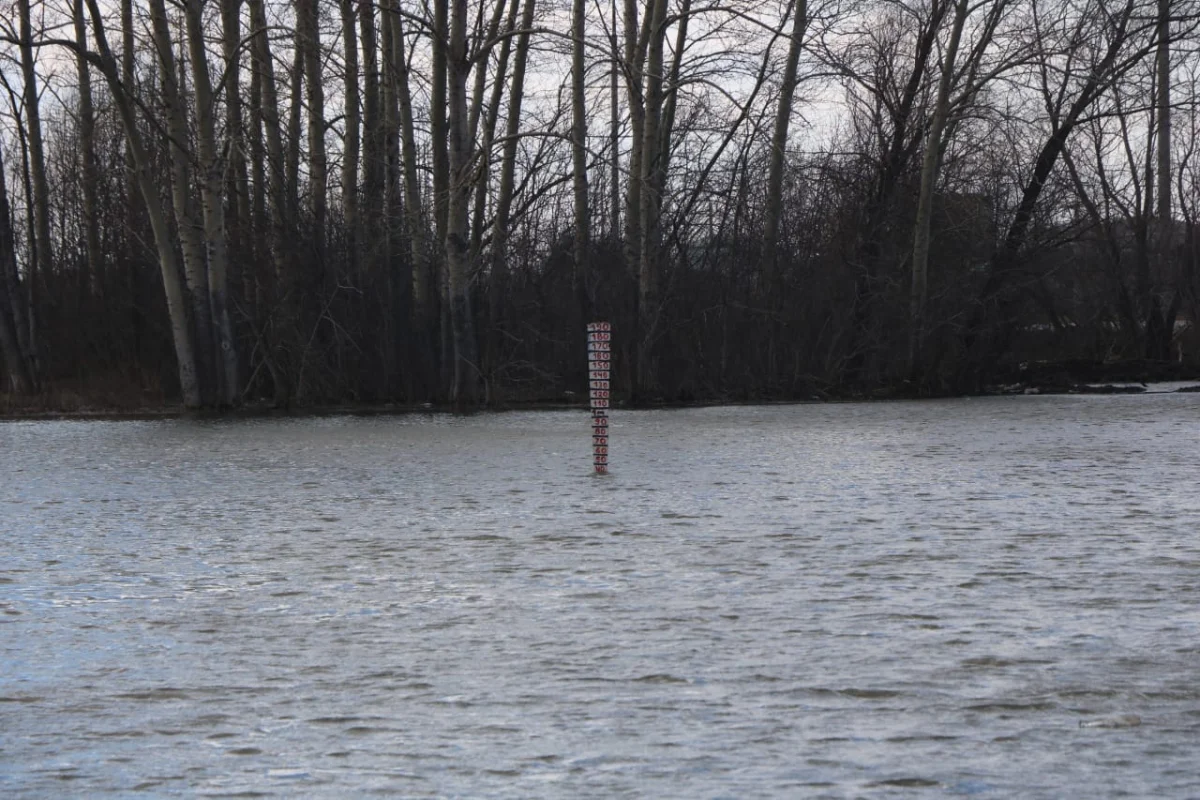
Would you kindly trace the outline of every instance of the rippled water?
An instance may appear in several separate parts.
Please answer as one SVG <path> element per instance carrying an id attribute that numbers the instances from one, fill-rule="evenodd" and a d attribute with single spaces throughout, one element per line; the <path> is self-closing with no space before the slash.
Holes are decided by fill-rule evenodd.
<path id="1" fill-rule="evenodd" d="M 0 424 L 0 796 L 149 796 L 768 797 L 868 796 L 1197 797 L 1200 785 L 1200 394 L 1147 396 L 1015 397 L 937 402 L 703 409 L 613 414 L 611 476 L 590 476 L 590 432 L 585 412 L 248 421 L 36 422 Z"/>

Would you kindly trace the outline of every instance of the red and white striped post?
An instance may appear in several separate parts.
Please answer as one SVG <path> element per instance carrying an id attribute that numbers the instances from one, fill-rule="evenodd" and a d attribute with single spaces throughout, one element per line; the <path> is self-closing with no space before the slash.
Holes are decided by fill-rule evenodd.
<path id="1" fill-rule="evenodd" d="M 589 369 L 589 395 L 592 420 L 593 461 L 595 474 L 606 474 L 608 470 L 608 412 L 610 401 L 611 325 L 607 322 L 591 322 L 587 326 Z"/>

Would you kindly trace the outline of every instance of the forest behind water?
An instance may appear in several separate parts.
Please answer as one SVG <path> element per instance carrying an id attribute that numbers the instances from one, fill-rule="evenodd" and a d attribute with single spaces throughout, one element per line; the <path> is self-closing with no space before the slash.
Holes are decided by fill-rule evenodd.
<path id="1" fill-rule="evenodd" d="M 1200 242 L 1200 0 L 44 0 L 6 0 L 0 28 L 0 408 L 298 407 L 334 404 L 443 403 L 463 407 L 565 398 L 586 388 L 586 323 L 612 322 L 615 394 L 630 403 L 972 393 L 1010 381 L 1021 366 L 1045 361 L 1197 368 Z"/>

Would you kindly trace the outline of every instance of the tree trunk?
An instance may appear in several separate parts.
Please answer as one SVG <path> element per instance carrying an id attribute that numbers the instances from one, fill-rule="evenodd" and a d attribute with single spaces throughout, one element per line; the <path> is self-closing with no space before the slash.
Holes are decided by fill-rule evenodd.
<path id="1" fill-rule="evenodd" d="M 432 74 L 430 78 L 430 114 L 434 224 L 435 238 L 444 263 L 448 238 L 448 206 L 454 178 L 450 166 L 447 141 L 453 135 L 448 129 L 447 115 L 448 69 L 447 48 L 449 40 L 449 10 L 447 0 L 434 0 L 434 27 L 432 39 Z M 440 301 L 436 323 L 440 333 L 439 362 L 442 386 L 453 386 L 456 367 L 453 338 L 453 322 L 451 315 L 449 264 L 436 263 L 431 273 L 432 283 Z"/>
<path id="2" fill-rule="evenodd" d="M 263 0 L 248 0 L 252 29 L 254 33 L 252 56 L 254 68 L 260 84 L 262 124 L 265 136 L 266 166 L 269 206 L 269 243 L 274 275 L 274 293 L 271 299 L 279 318 L 277 324 L 267 329 L 265 362 L 271 374 L 274 385 L 274 401 L 277 406 L 286 406 L 291 400 L 293 378 L 286 362 L 287 353 L 281 341 L 289 323 L 294 324 L 297 316 L 298 300 L 295 296 L 297 281 L 296 269 L 290 258 L 291 248 L 288 237 L 288 220 L 295 201 L 295 184 L 289 175 L 292 164 L 289 155 L 285 155 L 273 58 L 270 48 Z"/>
<path id="3" fill-rule="evenodd" d="M 33 328 L 34 324 L 34 313 L 33 304 L 35 300 L 32 287 L 27 284 L 36 277 L 36 231 L 34 191 L 31 173 L 29 138 L 25 127 L 19 124 L 16 130 L 21 156 L 21 167 L 20 171 L 25 209 L 24 222 L 26 249 L 28 256 L 26 275 L 27 279 L 24 287 L 23 308 L 25 312 L 24 323 L 17 332 L 19 344 L 27 361 L 37 369 L 37 354 L 34 348 Z M 17 103 L 13 102 L 14 111 L 17 111 Z"/>
<path id="4" fill-rule="evenodd" d="M 460 406 L 473 406 L 479 401 L 479 372 L 471 312 L 470 291 L 472 272 L 469 255 L 468 209 L 472 185 L 473 157 L 472 142 L 468 139 L 469 116 L 466 88 L 470 65 L 466 36 L 467 0 L 449 0 L 452 5 L 450 36 L 446 50 L 448 69 L 449 194 L 448 198 L 445 246 L 454 362 L 450 396 L 453 403 Z M 448 0 L 437 0 L 439 7 L 444 6 Z"/>
<path id="5" fill-rule="evenodd" d="M 479 67 L 475 71 L 471 103 L 469 107 L 468 138 L 473 142 L 478 142 L 479 126 L 484 106 L 483 100 L 488 76 L 487 66 L 491 45 L 495 40 L 504 16 L 504 12 L 509 0 L 494 0 L 492 15 L 484 29 L 480 30 L 477 25 L 473 39 L 481 50 L 472 56 Z M 488 53 L 482 52 L 482 48 L 488 48 Z"/>
<path id="6" fill-rule="evenodd" d="M 648 12 L 639 20 L 637 0 L 624 0 L 624 68 L 630 120 L 630 150 L 625 214 L 626 222 L 624 253 L 627 268 L 637 276 L 641 267 L 642 233 L 642 198 L 643 194 L 645 105 L 642 84 L 647 42 L 650 34 L 652 14 Z M 664 0 L 651 0 L 657 9 Z"/>
<path id="7" fill-rule="evenodd" d="M 1171 103 L 1170 0 L 1158 0 L 1157 47 L 1155 62 L 1156 79 L 1157 155 L 1157 207 L 1156 234 L 1154 243 L 1157 259 L 1164 271 L 1172 272 L 1175 261 L 1173 256 L 1172 181 Z M 1170 344 L 1174 334 L 1175 313 L 1171 310 L 1178 307 L 1177 301 L 1168 305 L 1166 320 L 1159 318 L 1161 305 L 1156 294 L 1146 305 L 1145 346 L 1146 358 L 1164 360 L 1169 357 Z M 1158 291 L 1151 281 L 1150 292 Z"/>
<path id="8" fill-rule="evenodd" d="M 911 68 L 898 100 L 886 103 L 890 133 L 882 128 L 879 132 L 881 152 L 873 193 L 866 206 L 853 249 L 853 259 L 858 261 L 845 370 L 845 384 L 856 387 L 866 383 L 878 342 L 875 337 L 876 315 L 875 307 L 884 248 L 883 237 L 903 175 L 913 157 L 917 146 L 913 116 L 925 80 L 927 63 L 934 52 L 939 31 L 951 0 L 933 0 L 929 10 L 929 22 L 916 39 Z M 879 65 L 877 69 L 891 70 L 891 65 Z M 889 85 L 888 91 L 900 89 Z"/>
<path id="9" fill-rule="evenodd" d="M 156 54 L 160 71 L 164 115 L 169 143 L 171 171 L 171 190 L 187 285 L 190 293 L 198 379 L 203 405 L 211 405 L 215 399 L 214 341 L 207 265 L 205 257 L 202 224 L 196 217 L 189 166 L 192 154 L 188 148 L 189 133 L 164 0 L 150 0 L 150 11 Z"/>
<path id="10" fill-rule="evenodd" d="M 127 92 L 131 93 L 135 92 L 135 60 L 134 37 L 133 0 L 121 0 L 121 23 L 122 39 L 121 80 Z M 138 185 L 131 150 L 127 141 L 125 159 L 128 172 L 127 177 L 128 181 L 126 189 L 130 203 L 136 203 L 135 197 L 140 196 L 140 189 Z"/>
<path id="11" fill-rule="evenodd" d="M 358 168 L 361 124 L 359 91 L 358 40 L 354 7 L 352 0 L 339 0 L 341 13 L 344 61 L 344 98 L 345 129 L 341 180 L 344 223 L 347 231 L 347 244 L 346 255 L 352 274 L 357 273 L 358 247 L 361 239 L 358 192 Z"/>
<path id="12" fill-rule="evenodd" d="M 446 0 L 434 0 L 434 28 L 432 38 L 432 68 L 429 108 L 432 155 L 435 230 L 438 242 L 444 242 L 446 234 L 446 221 L 449 184 L 451 180 L 447 148 L 448 135 L 447 126 L 447 43 L 449 39 L 448 4 Z"/>
<path id="13" fill-rule="evenodd" d="M 572 102 L 573 114 L 572 137 L 572 152 L 574 203 L 574 263 L 576 281 L 584 281 L 588 265 L 588 255 L 591 239 L 587 167 L 587 115 L 585 89 L 585 21 L 586 7 L 585 0 L 573 0 L 572 41 Z"/>
<path id="14" fill-rule="evenodd" d="M 471 228 L 471 247 L 472 257 L 477 269 L 482 269 L 479 259 L 482 249 L 486 208 L 492 187 L 491 175 L 493 145 L 506 79 L 517 15 L 519 11 L 519 0 L 511 0 L 505 30 L 506 34 L 500 44 L 500 52 L 495 73 L 492 77 L 492 88 L 483 121 L 480 145 L 480 173 L 476 188 Z M 486 70 L 479 70 L 478 75 L 483 75 Z M 472 140 L 476 140 L 476 136 L 472 135 Z"/>
<path id="15" fill-rule="evenodd" d="M 154 177 L 152 161 L 141 139 L 132 99 L 125 84 L 119 78 L 117 64 L 108 45 L 97 0 L 86 0 L 92 20 L 93 32 L 99 55 L 94 61 L 105 78 L 118 110 L 135 168 L 135 175 L 153 232 L 161 270 L 177 363 L 182 399 L 187 408 L 199 408 L 203 403 L 197 379 L 195 356 L 191 329 L 188 323 L 186 294 L 181 278 L 172 235 L 160 202 L 159 187 Z"/>
<path id="16" fill-rule="evenodd" d="M 610 0 L 611 26 L 610 44 L 611 48 L 610 81 L 610 127 L 609 131 L 610 167 L 609 225 L 608 234 L 614 243 L 620 241 L 620 212 L 621 202 L 620 179 L 620 144 L 619 83 L 620 68 L 619 51 L 617 40 L 617 19 L 616 0 Z"/>
<path id="17" fill-rule="evenodd" d="M 363 232 L 370 242 L 369 246 L 363 248 L 365 257 L 374 260 L 369 254 L 374 248 L 375 239 L 378 235 L 382 204 L 382 190 L 383 142 L 384 132 L 381 111 L 379 54 L 373 3 L 363 2 L 357 4 L 358 8 L 363 68 L 362 133 L 362 188 L 360 212 Z"/>
<path id="18" fill-rule="evenodd" d="M 639 252 L 638 317 L 640 329 L 638 333 L 637 390 L 644 391 L 652 386 L 654 369 L 651 354 L 658 315 L 660 280 L 660 218 L 662 197 L 660 188 L 661 152 L 659 139 L 663 108 L 663 57 L 667 0 L 652 0 L 649 45 L 647 50 L 644 98 L 644 126 L 641 147 L 640 183 L 641 241 Z"/>
<path id="19" fill-rule="evenodd" d="M 231 265 L 248 263 L 248 236 L 252 228 L 248 175 L 245 154 L 245 138 L 241 75 L 242 44 L 241 39 L 241 14 L 242 0 L 220 0 L 222 24 L 222 53 L 225 67 L 224 90 L 226 105 L 226 134 L 229 145 L 229 162 L 227 194 L 230 222 L 227 235 L 231 257 Z M 244 265 L 239 271 L 241 279 L 248 282 Z"/>
<path id="20" fill-rule="evenodd" d="M 38 368 L 38 350 L 37 337 L 38 273 L 53 268 L 50 227 L 49 192 L 46 171 L 32 33 L 30 0 L 18 0 L 21 65 L 24 83 L 24 101 L 31 176 L 34 224 L 33 258 L 30 263 L 27 278 L 27 288 L 29 297 L 26 340 L 27 344 L 27 357 L 35 372 Z"/>
<path id="21" fill-rule="evenodd" d="M 3 159 L 3 148 L 0 146 L 0 355 L 8 377 L 8 390 L 16 394 L 23 394 L 31 391 L 34 387 L 32 372 L 18 340 L 17 332 L 24 323 L 24 296 L 17 267 L 15 241 L 11 221 L 11 210 L 8 198 Z"/>
<path id="22" fill-rule="evenodd" d="M 665 187 L 665 182 L 669 169 L 679 86 L 683 56 L 686 49 L 688 26 L 690 18 L 691 0 L 682 0 L 679 11 L 676 15 L 676 34 L 673 58 L 664 90 L 664 103 L 659 133 L 659 167 L 656 173 L 655 189 L 661 195 Z"/>
<path id="23" fill-rule="evenodd" d="M 266 254 L 266 248 L 262 247 L 269 234 L 267 219 L 267 172 L 263 117 L 264 113 L 262 77 L 258 59 L 258 40 L 266 36 L 265 32 L 256 32 L 254 16 L 251 12 L 250 29 L 252 33 L 249 41 L 250 61 L 250 88 L 248 146 L 250 160 L 249 177 L 251 187 L 250 202 L 251 229 L 253 245 L 251 249 L 256 261 Z"/>
<path id="24" fill-rule="evenodd" d="M 284 152 L 283 137 L 273 59 L 270 49 L 263 0 L 248 0 L 252 27 L 254 31 L 253 64 L 259 78 L 262 97 L 261 109 L 264 132 L 271 240 L 271 248 L 277 280 L 284 280 L 292 270 L 286 257 L 288 195 L 289 179 L 287 175 L 288 159 Z"/>
<path id="25" fill-rule="evenodd" d="M 319 19 L 317 0 L 298 0 L 297 5 L 299 47 L 304 50 L 304 70 L 308 111 L 307 121 L 309 173 L 308 210 L 311 216 L 312 241 L 318 267 L 324 274 L 325 264 L 325 240 L 327 233 L 328 162 L 325 141 L 324 97 Z"/>
<path id="26" fill-rule="evenodd" d="M 764 285 L 769 293 L 775 286 L 778 274 L 778 246 L 779 226 L 782 213 L 782 187 L 785 164 L 785 153 L 790 126 L 794 93 L 798 83 L 797 76 L 799 57 L 803 48 L 803 38 L 808 25 L 807 0 L 795 0 L 793 23 L 784 69 L 773 129 L 765 208 L 764 236 L 765 260 Z"/>
<path id="27" fill-rule="evenodd" d="M 299 171 L 301 151 L 300 143 L 303 114 L 303 79 L 305 72 L 304 56 L 306 51 L 300 40 L 300 32 L 296 31 L 293 41 L 293 58 L 289 84 L 290 96 L 285 146 L 286 174 L 285 186 L 287 201 L 287 218 L 292 236 L 300 232 L 297 224 L 300 206 L 299 193 Z"/>
<path id="28" fill-rule="evenodd" d="M 200 193 L 205 237 L 207 241 L 207 290 L 218 379 L 216 388 L 219 406 L 230 407 L 236 404 L 241 393 L 238 359 L 228 303 L 229 252 L 223 191 L 225 183 L 225 160 L 218 150 L 215 131 L 215 101 L 208 64 L 201 4 L 194 0 L 184 6 L 195 103 L 197 153 L 200 173 Z"/>
<path id="29" fill-rule="evenodd" d="M 410 247 L 411 275 L 411 311 L 410 324 L 418 354 L 418 379 L 428 390 L 435 385 L 434 375 L 436 359 L 432 343 L 432 323 L 435 318 L 436 301 L 434 291 L 436 279 L 436 270 L 429 241 L 422 199 L 407 50 L 402 18 L 397 13 L 393 20 L 392 53 L 402 161 L 404 221 Z"/>
<path id="30" fill-rule="evenodd" d="M 264 273 L 257 267 L 266 256 L 270 248 L 262 246 L 271 234 L 267 220 L 267 179 L 266 150 L 264 141 L 262 77 L 252 54 L 252 67 L 250 71 L 250 91 L 248 145 L 250 160 L 250 187 L 249 205 L 251 240 L 252 244 L 248 249 L 256 264 L 253 293 L 247 279 L 246 298 L 258 295 L 262 286 L 261 277 Z M 251 54 L 256 51 L 252 41 Z"/>
<path id="31" fill-rule="evenodd" d="M 400 162 L 397 48 L 395 42 L 400 25 L 400 9 L 396 0 L 383 0 L 381 7 L 382 17 L 381 41 L 384 67 L 381 141 L 382 145 L 383 167 L 380 202 L 384 212 L 379 249 L 382 254 L 384 323 L 382 333 L 384 368 L 383 374 L 386 391 L 390 393 L 394 390 L 394 373 L 397 367 L 398 317 L 396 263 L 396 254 L 401 224 L 399 217 L 403 212 L 399 198 Z"/>
<path id="32" fill-rule="evenodd" d="M 87 273 L 84 279 L 84 290 L 93 295 L 98 295 L 102 284 L 102 268 L 97 200 L 98 174 L 95 151 L 95 122 L 90 70 L 86 60 L 81 54 L 76 56 L 79 87 L 80 164 L 81 198 L 85 239 Z M 76 42 L 81 50 L 87 47 L 86 18 L 82 0 L 73 0 L 73 13 Z"/>
<path id="33" fill-rule="evenodd" d="M 531 30 L 535 8 L 535 0 L 524 0 L 519 32 L 517 38 L 503 147 L 501 156 L 499 186 L 497 191 L 495 220 L 493 225 L 491 297 L 490 315 L 494 325 L 500 317 L 501 292 L 508 274 L 508 245 L 511 209 L 514 195 L 517 150 Z"/>
<path id="34" fill-rule="evenodd" d="M 1155 63 L 1157 83 L 1156 111 L 1158 120 L 1157 135 L 1157 158 L 1158 174 L 1157 215 L 1164 228 L 1169 230 L 1172 213 L 1171 168 L 1172 160 L 1171 155 L 1171 58 L 1170 47 L 1171 41 L 1170 26 L 1171 0 L 1158 0 L 1157 50 Z"/>
<path id="35" fill-rule="evenodd" d="M 944 54 L 936 99 L 927 137 L 921 172 L 918 205 L 915 221 L 910 309 L 909 371 L 914 382 L 924 380 L 924 342 L 926 330 L 927 281 L 933 199 L 938 176 L 943 132 L 947 121 L 950 89 L 953 82 L 957 52 L 968 11 L 968 0 L 957 0 L 949 41 Z"/>

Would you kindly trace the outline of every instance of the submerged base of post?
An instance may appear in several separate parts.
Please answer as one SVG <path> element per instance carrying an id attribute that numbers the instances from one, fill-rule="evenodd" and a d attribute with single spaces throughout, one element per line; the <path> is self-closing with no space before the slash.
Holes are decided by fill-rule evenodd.
<path id="1" fill-rule="evenodd" d="M 587 325 L 588 351 L 589 396 L 592 420 L 593 462 L 595 474 L 608 474 L 608 412 L 610 399 L 611 325 L 607 322 L 592 322 Z"/>

